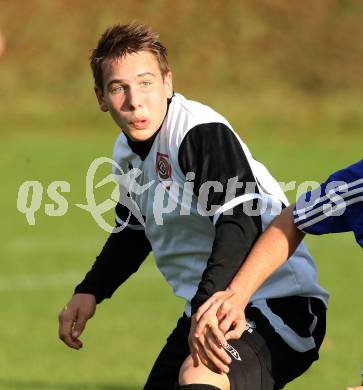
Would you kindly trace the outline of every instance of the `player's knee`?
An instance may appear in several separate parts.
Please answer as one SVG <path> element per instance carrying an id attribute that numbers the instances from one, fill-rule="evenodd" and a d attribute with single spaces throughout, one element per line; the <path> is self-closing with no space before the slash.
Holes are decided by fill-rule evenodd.
<path id="1" fill-rule="evenodd" d="M 190 355 L 184 362 L 180 370 L 179 375 L 179 379 L 180 389 L 191 390 L 193 389 L 198 390 L 230 390 L 229 380 L 226 374 L 217 374 L 210 370 L 204 365 L 199 365 L 198 367 L 194 367 Z"/>
<path id="2" fill-rule="evenodd" d="M 189 384 L 187 385 L 180 385 L 175 389 L 178 390 L 223 390 L 218 387 L 212 386 L 214 385 L 202 384 Z"/>

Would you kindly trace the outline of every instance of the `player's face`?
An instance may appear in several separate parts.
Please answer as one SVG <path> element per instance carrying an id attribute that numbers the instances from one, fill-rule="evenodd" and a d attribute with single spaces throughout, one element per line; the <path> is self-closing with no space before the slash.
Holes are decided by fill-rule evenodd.
<path id="1" fill-rule="evenodd" d="M 102 91 L 96 87 L 95 90 L 101 110 L 105 112 L 109 111 L 113 119 L 118 125 L 129 137 L 135 141 L 142 141 L 151 137 L 159 128 L 167 112 L 167 99 L 172 97 L 172 77 L 170 71 L 163 79 L 156 57 L 151 52 L 145 51 L 141 51 L 136 53 L 128 54 L 121 58 L 114 60 L 106 60 L 103 65 L 103 79 L 104 87 Z"/>

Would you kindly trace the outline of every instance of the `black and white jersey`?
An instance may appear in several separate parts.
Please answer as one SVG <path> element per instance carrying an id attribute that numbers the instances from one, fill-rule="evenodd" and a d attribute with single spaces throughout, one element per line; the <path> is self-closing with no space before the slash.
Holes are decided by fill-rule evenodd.
<path id="1" fill-rule="evenodd" d="M 169 103 L 167 114 L 159 130 L 150 140 L 143 142 L 134 142 L 121 133 L 115 144 L 113 158 L 120 167 L 113 172 L 119 177 L 121 198 L 117 210 L 117 224 L 122 227 L 120 232 L 111 236 L 103 251 L 108 253 L 108 257 L 101 254 L 81 285 L 77 287 L 76 292 L 95 292 L 98 302 L 110 295 L 131 273 L 136 271 L 149 252 L 153 251 L 156 265 L 172 288 L 175 294 L 186 301 L 185 313 L 189 316 L 213 293 L 226 288 L 243 262 L 258 236 L 288 202 L 281 188 L 265 167 L 253 158 L 249 150 L 225 118 L 207 106 L 185 99 L 181 94 L 175 94 Z M 302 350 L 311 348 L 312 338 L 299 336 L 269 307 L 267 299 L 295 296 L 320 298 L 327 305 L 328 295 L 318 284 L 316 267 L 303 242 L 288 261 L 275 272 L 252 297 L 251 305 L 259 309 L 275 329 L 291 346 Z M 111 242 L 118 242 L 119 247 L 117 255 L 110 256 Z M 103 275 L 109 282 L 97 282 L 97 275 Z M 132 213 L 125 205 L 131 200 L 133 205 Z"/>

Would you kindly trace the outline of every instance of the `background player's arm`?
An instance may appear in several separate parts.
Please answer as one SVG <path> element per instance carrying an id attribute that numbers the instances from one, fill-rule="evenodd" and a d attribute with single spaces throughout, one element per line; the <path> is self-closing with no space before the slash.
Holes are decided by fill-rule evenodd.
<path id="1" fill-rule="evenodd" d="M 345 231 L 353 231 L 359 245 L 363 246 L 361 216 L 363 203 L 361 196 L 363 168 L 363 159 L 356 163 L 334 173 L 316 189 L 308 193 L 301 195 L 296 205 L 293 205 L 282 211 L 281 215 L 277 217 L 262 235 L 252 250 L 243 266 L 234 279 L 230 286 L 224 291 L 218 292 L 201 307 L 197 315 L 197 319 L 201 319 L 196 330 L 196 335 L 202 330 L 204 326 L 213 320 L 217 312 L 221 316 L 225 316 L 231 321 L 236 318 L 238 312 L 242 316 L 241 308 L 244 308 L 253 294 L 272 272 L 276 270 L 294 251 L 300 242 L 304 234 L 301 229 L 306 233 L 315 234 L 335 233 Z M 236 338 L 240 337 L 239 333 L 231 332 L 225 336 Z M 335 209 L 342 212 L 333 215 L 329 211 Z M 324 205 L 329 212 L 325 213 Z M 307 203 L 306 199 L 311 199 Z M 345 204 L 344 199 L 348 200 Z"/>
<path id="2" fill-rule="evenodd" d="M 86 275 L 84 279 L 75 289 L 75 293 L 63 310 L 59 313 L 59 337 L 65 344 L 72 348 L 78 349 L 82 347 L 82 342 L 78 339 L 82 332 L 88 320 L 94 315 L 96 308 L 96 304 L 101 302 L 106 298 L 110 298 L 117 288 L 131 275 L 136 272 L 151 250 L 151 246 L 145 235 L 144 230 L 135 230 L 127 227 L 118 233 L 112 233 L 106 242 L 100 254 L 96 259 L 91 269 Z"/>
<path id="3" fill-rule="evenodd" d="M 287 208 L 276 218 L 258 240 L 248 257 L 228 288 L 224 291 L 217 292 L 200 307 L 197 313 L 196 319 L 199 323 L 195 327 L 194 337 L 198 338 L 207 324 L 213 332 L 214 328 L 209 326 L 215 323 L 215 317 L 223 319 L 218 325 L 224 329 L 228 329 L 234 321 L 244 321 L 244 309 L 254 293 L 269 276 L 292 254 L 303 238 L 304 234 L 300 229 L 312 234 L 321 234 L 353 230 L 359 245 L 363 246 L 363 237 L 360 220 L 362 204 L 359 189 L 361 185 L 363 169 L 363 160 L 334 173 L 320 186 L 315 190 L 300 197 L 298 203 Z M 324 209 L 322 205 L 326 205 L 328 210 L 333 209 L 337 205 L 330 199 L 337 191 L 341 197 L 349 200 L 345 205 L 345 213 L 333 216 L 328 213 L 324 216 Z M 225 335 L 226 339 L 239 338 L 244 329 L 236 327 Z M 220 337 L 220 332 L 214 331 L 214 337 Z M 306 198 L 310 198 L 310 202 L 306 204 Z M 222 336 L 219 343 L 225 342 Z M 326 194 L 331 190 L 331 195 Z"/>
<path id="4" fill-rule="evenodd" d="M 0 33 L 0 57 L 1 57 L 5 50 L 5 40 L 1 32 Z"/>
<path id="5" fill-rule="evenodd" d="M 294 222 L 293 211 L 295 205 L 291 205 L 283 210 L 281 214 L 273 220 L 273 221 L 259 238 L 249 254 L 241 268 L 225 291 L 218 292 L 205 302 L 198 310 L 196 317 L 198 324 L 195 332 L 196 338 L 208 323 L 214 320 L 215 316 L 224 320 L 218 325 L 229 330 L 234 321 L 244 321 L 244 310 L 251 297 L 269 276 L 286 261 L 295 250 L 304 237 L 304 233 L 297 228 Z M 244 329 L 244 328 L 232 329 L 224 335 L 226 339 L 236 338 L 240 337 Z M 224 343 L 223 338 L 220 342 Z"/>

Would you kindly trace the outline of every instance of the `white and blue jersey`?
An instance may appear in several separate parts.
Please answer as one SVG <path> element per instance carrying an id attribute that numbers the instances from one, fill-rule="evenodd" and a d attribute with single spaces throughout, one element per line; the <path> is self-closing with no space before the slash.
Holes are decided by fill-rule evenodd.
<path id="1" fill-rule="evenodd" d="M 360 161 L 348 167 L 334 173 L 322 184 L 317 188 L 302 195 L 298 200 L 294 210 L 294 221 L 297 227 L 306 233 L 318 235 L 329 233 L 347 232 L 352 230 L 359 245 L 363 248 L 363 160 Z"/>

